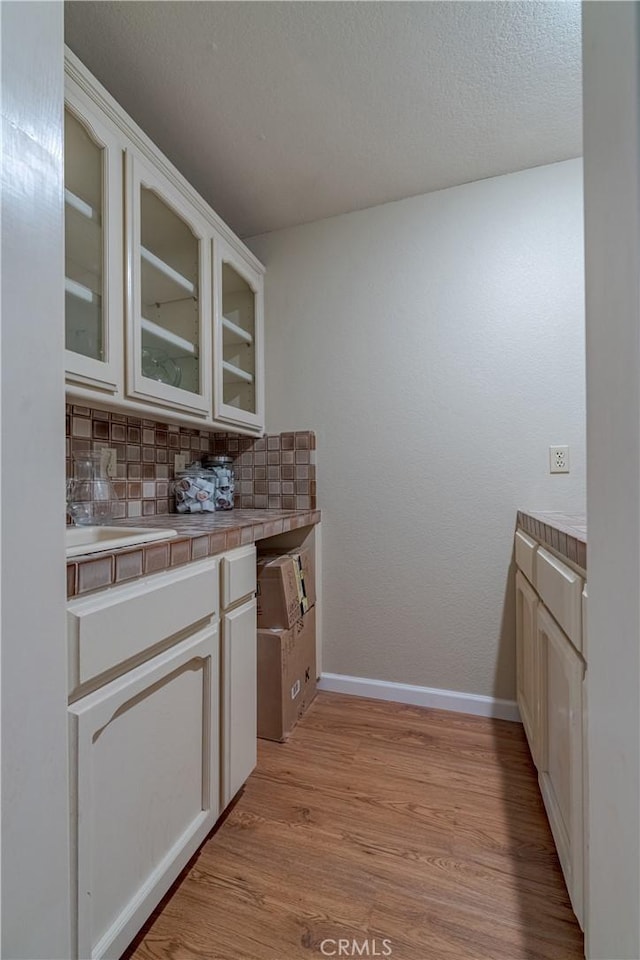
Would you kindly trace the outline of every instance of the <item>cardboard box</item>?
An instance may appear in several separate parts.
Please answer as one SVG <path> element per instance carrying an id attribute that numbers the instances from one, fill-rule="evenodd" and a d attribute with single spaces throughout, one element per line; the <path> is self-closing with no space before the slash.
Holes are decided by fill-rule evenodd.
<path id="1" fill-rule="evenodd" d="M 288 556 L 296 562 L 296 574 L 298 582 L 300 600 L 303 613 L 315 605 L 316 601 L 314 556 L 313 551 L 307 548 L 300 548 L 295 550 L 279 551 L 270 551 L 260 552 L 259 559 L 274 559 L 278 557 Z"/>
<path id="2" fill-rule="evenodd" d="M 316 632 L 315 609 L 313 608 L 287 630 L 257 630 L 258 682 L 257 686 L 258 716 L 258 736 L 264 739 L 285 741 L 316 695 Z"/>
<path id="3" fill-rule="evenodd" d="M 296 569 L 296 560 L 286 555 L 279 555 L 275 557 L 259 558 L 257 566 L 257 622 L 259 628 L 272 629 L 287 629 L 295 624 L 300 618 L 303 612 L 300 599 L 299 578 Z"/>
<path id="4" fill-rule="evenodd" d="M 306 548 L 302 548 L 296 551 L 288 551 L 288 555 L 293 557 L 296 561 L 300 570 L 304 594 L 307 599 L 309 609 L 314 606 L 316 602 L 315 579 L 314 556 L 312 550 Z"/>

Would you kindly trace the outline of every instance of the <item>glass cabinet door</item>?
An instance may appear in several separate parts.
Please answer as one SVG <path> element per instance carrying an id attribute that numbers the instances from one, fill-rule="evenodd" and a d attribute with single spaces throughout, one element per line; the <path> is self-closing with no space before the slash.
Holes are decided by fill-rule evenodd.
<path id="1" fill-rule="evenodd" d="M 214 377 L 216 401 L 214 415 L 216 419 L 249 426 L 263 427 L 262 344 L 263 277 L 229 245 L 221 239 L 216 242 L 216 364 Z"/>
<path id="2" fill-rule="evenodd" d="M 129 311 L 129 335 L 132 339 L 130 381 L 130 393 L 198 413 L 210 413 L 210 374 L 206 360 L 210 352 L 211 301 L 208 262 L 207 224 L 174 186 L 135 158 L 129 158 L 131 222 L 129 261 L 131 276 Z"/>
<path id="3" fill-rule="evenodd" d="M 95 384 L 117 390 L 120 379 L 121 356 L 122 296 L 122 201 L 122 154 L 114 135 L 86 108 L 67 102 L 65 109 L 64 179 L 65 183 L 65 337 L 67 378 L 88 385 Z"/>

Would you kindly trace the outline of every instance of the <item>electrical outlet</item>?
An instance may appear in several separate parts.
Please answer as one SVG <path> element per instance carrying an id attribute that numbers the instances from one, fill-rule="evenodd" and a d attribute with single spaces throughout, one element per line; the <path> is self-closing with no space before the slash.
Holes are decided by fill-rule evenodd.
<path id="1" fill-rule="evenodd" d="M 549 447 L 549 468 L 551 474 L 566 473 L 570 473 L 569 454 L 569 445 L 555 445 Z"/>
<path id="2" fill-rule="evenodd" d="M 111 448 L 103 447 L 101 453 L 101 463 L 103 471 L 107 477 L 114 478 L 117 476 L 117 453 L 115 448 Z"/>
<path id="3" fill-rule="evenodd" d="M 175 454 L 174 467 L 175 472 L 182 471 L 186 469 L 186 454 Z"/>

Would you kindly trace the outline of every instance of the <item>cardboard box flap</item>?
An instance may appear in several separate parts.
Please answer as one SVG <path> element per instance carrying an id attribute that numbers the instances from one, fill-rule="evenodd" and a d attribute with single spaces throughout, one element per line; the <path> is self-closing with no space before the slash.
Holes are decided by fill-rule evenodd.
<path id="1" fill-rule="evenodd" d="M 292 558 L 296 563 L 301 603 L 304 613 L 316 604 L 315 573 L 315 568 L 313 551 L 305 546 L 296 550 L 276 551 L 260 551 L 259 559 L 273 560 L 285 556 Z"/>
<path id="2" fill-rule="evenodd" d="M 280 555 L 276 557 L 259 558 L 257 566 L 257 612 L 259 628 L 271 628 L 286 629 L 293 625 L 305 611 L 300 598 L 300 580 L 295 559 L 287 555 Z"/>

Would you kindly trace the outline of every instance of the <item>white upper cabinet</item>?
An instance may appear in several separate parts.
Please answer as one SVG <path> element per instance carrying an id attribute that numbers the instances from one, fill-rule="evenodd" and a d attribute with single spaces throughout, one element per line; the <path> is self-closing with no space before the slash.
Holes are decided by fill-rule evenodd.
<path id="1" fill-rule="evenodd" d="M 168 179 L 128 151 L 126 165 L 127 183 L 127 389 L 130 396 L 211 417 L 211 309 L 210 228 L 206 221 Z"/>
<path id="2" fill-rule="evenodd" d="M 66 215 L 65 258 L 67 395 L 87 405 L 103 403 L 138 415 L 260 435 L 264 428 L 263 321 L 263 267 L 252 254 L 70 51 L 66 50 L 65 179 Z"/>
<path id="3" fill-rule="evenodd" d="M 65 191 L 65 338 L 67 379 L 109 393 L 117 393 L 122 387 L 122 322 L 123 312 L 122 283 L 122 149 L 116 133 L 69 83 L 66 92 L 64 169 Z"/>
<path id="4" fill-rule="evenodd" d="M 263 343 L 263 278 L 223 239 L 215 239 L 214 244 L 215 335 L 214 362 L 214 419 L 224 422 L 251 427 L 261 427 L 264 422 Z"/>

